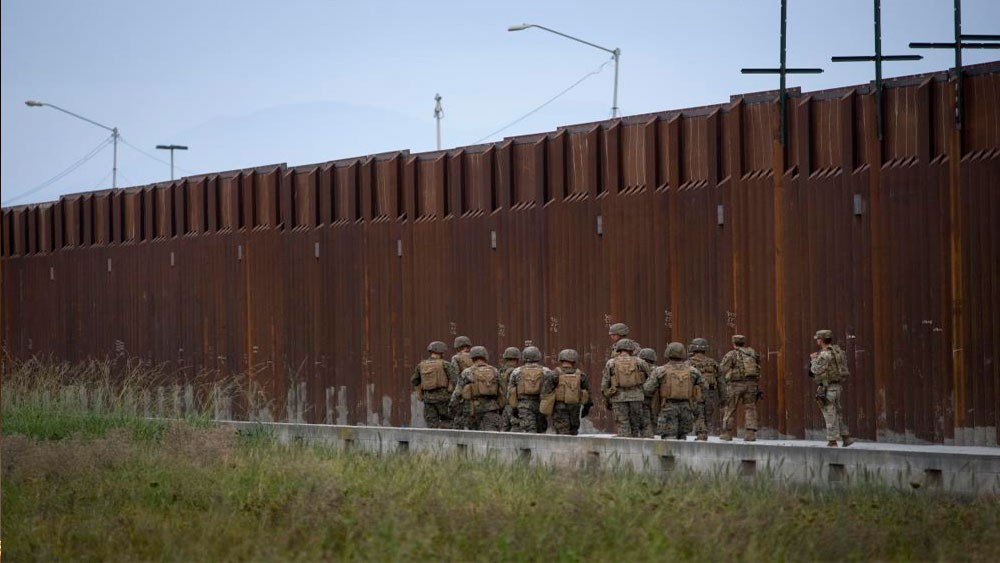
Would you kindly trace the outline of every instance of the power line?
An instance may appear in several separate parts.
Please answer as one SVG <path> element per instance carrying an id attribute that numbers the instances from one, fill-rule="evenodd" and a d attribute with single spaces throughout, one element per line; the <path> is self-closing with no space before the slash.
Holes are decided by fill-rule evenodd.
<path id="1" fill-rule="evenodd" d="M 82 166 L 97 155 L 112 142 L 112 138 L 106 138 L 91 150 L 84 156 L 51 178 L 32 188 L 15 196 L 3 202 L 3 205 L 8 205 L 14 202 L 19 201 L 50 186 L 68 175 Z"/>
<path id="2" fill-rule="evenodd" d="M 615 61 L 613 57 L 603 63 L 594 70 L 586 74 L 572 84 L 532 110 L 497 130 L 475 141 L 473 144 L 477 144 L 509 128 L 537 112 L 556 100 L 583 82 L 590 77 L 600 73 L 606 66 Z"/>
<path id="3" fill-rule="evenodd" d="M 160 163 L 165 165 L 170 166 L 170 163 L 159 158 L 130 143 L 125 139 L 120 137 L 121 142 L 125 145 L 145 156 Z M 179 170 L 188 174 L 193 174 L 195 173 L 182 167 L 175 165 L 173 167 Z"/>

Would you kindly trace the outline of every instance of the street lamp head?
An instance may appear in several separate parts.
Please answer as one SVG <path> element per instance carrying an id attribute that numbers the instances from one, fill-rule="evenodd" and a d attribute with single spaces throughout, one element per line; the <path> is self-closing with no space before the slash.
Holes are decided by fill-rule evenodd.
<path id="1" fill-rule="evenodd" d="M 509 32 L 519 31 L 527 29 L 534 26 L 531 24 L 522 23 L 522 24 L 510 26 L 508 29 Z"/>
<path id="2" fill-rule="evenodd" d="M 45 105 L 44 103 L 36 100 L 28 100 L 24 103 L 30 107 L 40 107 Z"/>

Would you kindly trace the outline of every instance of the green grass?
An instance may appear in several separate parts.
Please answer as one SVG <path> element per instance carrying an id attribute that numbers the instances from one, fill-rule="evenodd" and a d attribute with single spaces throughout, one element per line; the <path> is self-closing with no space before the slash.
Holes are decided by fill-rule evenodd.
<path id="1" fill-rule="evenodd" d="M 1000 505 L 995 498 L 974 499 L 924 492 L 902 492 L 867 485 L 834 490 L 785 485 L 765 478 L 745 480 L 729 477 L 663 479 L 633 472 L 581 473 L 439 455 L 419 454 L 379 456 L 306 445 L 280 445 L 264 426 L 240 433 L 208 425 L 200 417 L 187 422 L 150 422 L 124 410 L 52 417 L 20 411 L 33 405 L 29 400 L 16 400 L 3 383 L 4 536 L 11 561 L 82 560 L 86 561 L 353 560 L 658 560 L 801 560 L 1000 561 Z"/>

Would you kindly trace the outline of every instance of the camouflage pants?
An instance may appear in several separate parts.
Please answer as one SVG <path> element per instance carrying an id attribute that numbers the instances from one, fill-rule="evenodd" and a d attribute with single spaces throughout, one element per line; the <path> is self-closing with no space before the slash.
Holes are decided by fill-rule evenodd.
<path id="1" fill-rule="evenodd" d="M 832 383 L 826 386 L 826 398 L 821 407 L 821 411 L 824 419 L 827 439 L 833 441 L 840 439 L 844 436 L 849 435 L 849 430 L 842 417 L 842 411 L 841 402 L 842 388 L 840 384 Z"/>
<path id="2" fill-rule="evenodd" d="M 723 413 L 723 431 L 734 435 L 736 428 L 736 420 L 737 410 L 740 405 L 744 405 L 745 425 L 746 429 L 754 431 L 758 430 L 757 411 L 757 381 L 732 381 L 727 384 L 725 407 Z"/>
<path id="3" fill-rule="evenodd" d="M 624 401 L 612 403 L 612 410 L 617 427 L 619 436 L 630 437 L 652 437 L 653 433 L 649 410 L 643 400 L 636 401 Z"/>
<path id="4" fill-rule="evenodd" d="M 518 400 L 518 405 L 516 411 L 516 416 L 512 417 L 511 424 L 511 432 L 538 433 L 545 433 L 548 425 L 546 417 L 539 412 L 539 399 L 532 399 L 522 398 Z"/>
<path id="5" fill-rule="evenodd" d="M 452 418 L 452 428 L 462 430 L 467 429 L 471 429 L 471 422 L 469 412 L 469 402 L 465 400 L 460 400 L 456 406 L 451 408 L 450 411 Z"/>
<path id="6" fill-rule="evenodd" d="M 513 409 L 509 405 L 505 405 L 503 409 L 501 414 L 502 418 L 502 427 L 501 431 L 506 432 L 511 431 L 512 427 Z"/>
<path id="7" fill-rule="evenodd" d="M 694 429 L 695 433 L 706 435 L 715 431 L 713 416 L 719 405 L 719 392 L 717 388 L 708 390 L 703 400 L 696 405 L 695 410 L 695 416 Z"/>
<path id="8" fill-rule="evenodd" d="M 428 428 L 452 428 L 452 416 L 450 407 L 448 402 L 434 401 L 436 402 L 424 401 L 424 417 L 425 423 Z"/>
<path id="9" fill-rule="evenodd" d="M 559 402 L 554 405 L 551 417 L 551 423 L 556 433 L 566 435 L 578 435 L 580 424 L 581 405 L 569 405 Z"/>
<path id="10" fill-rule="evenodd" d="M 667 400 L 662 403 L 659 415 L 657 427 L 657 431 L 664 439 L 671 438 L 675 438 L 684 439 L 693 427 L 694 418 L 690 402 L 685 400 Z"/>
<path id="11" fill-rule="evenodd" d="M 470 429 L 481 431 L 493 431 L 498 432 L 502 431 L 503 419 L 501 410 L 491 410 L 487 411 L 477 412 L 470 417 Z"/>

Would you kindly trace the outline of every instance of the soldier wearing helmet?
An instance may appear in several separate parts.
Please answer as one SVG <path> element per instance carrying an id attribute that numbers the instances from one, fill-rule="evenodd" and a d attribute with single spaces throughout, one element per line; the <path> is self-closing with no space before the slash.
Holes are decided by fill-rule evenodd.
<path id="1" fill-rule="evenodd" d="M 452 422 L 452 416 L 449 409 L 449 401 L 458 377 L 458 372 L 452 364 L 444 359 L 444 354 L 448 351 L 445 342 L 435 341 L 428 345 L 427 350 L 429 357 L 418 363 L 411 377 L 411 384 L 416 390 L 417 395 L 424 405 L 423 413 L 425 425 L 430 428 L 451 428 Z"/>
<path id="2" fill-rule="evenodd" d="M 657 394 L 661 402 L 656 431 L 664 439 L 674 438 L 684 440 L 693 427 L 693 406 L 697 401 L 700 393 L 702 377 L 697 369 L 687 364 L 684 345 L 678 342 L 672 342 L 667 347 L 665 352 L 668 362 L 664 365 L 657 367 L 643 385 L 644 390 L 649 394 Z"/>
<path id="3" fill-rule="evenodd" d="M 547 429 L 547 421 L 545 417 L 540 411 L 540 399 L 542 384 L 550 370 L 541 365 L 542 357 L 541 351 L 536 346 L 527 346 L 522 352 L 524 364 L 511 372 L 507 383 L 508 403 L 513 409 L 513 417 L 511 423 L 511 431 L 515 432 L 538 433 L 544 433 Z"/>
<path id="4" fill-rule="evenodd" d="M 707 441 L 711 426 L 715 427 L 714 413 L 718 408 L 722 391 L 720 387 L 720 371 L 718 363 L 707 354 L 709 347 L 708 341 L 703 338 L 694 338 L 688 346 L 688 364 L 697 369 L 703 377 L 702 400 L 696 404 L 694 428 L 696 435 L 696 440 Z"/>
<path id="5" fill-rule="evenodd" d="M 511 372 L 520 364 L 522 355 L 521 350 L 516 347 L 507 347 L 502 354 L 502 360 L 498 368 L 500 374 L 501 396 L 507 398 L 507 385 Z M 502 431 L 510 431 L 513 414 L 513 408 L 503 400 L 504 407 L 502 413 L 503 422 L 502 427 Z"/>
<path id="6" fill-rule="evenodd" d="M 625 339 L 629 336 L 630 330 L 628 326 L 624 323 L 615 323 L 609 326 L 609 334 L 612 344 L 612 357 L 614 354 L 614 345 L 620 340 Z M 641 348 L 641 347 L 637 341 L 633 339 L 629 339 L 633 344 L 632 355 L 637 355 Z"/>
<path id="7" fill-rule="evenodd" d="M 659 413 L 660 403 L 656 394 L 645 397 L 645 406 L 649 412 L 650 420 L 654 427 Z M 641 348 L 637 354 L 637 356 L 649 364 L 651 370 L 656 369 L 658 362 L 658 358 L 655 350 L 651 348 Z"/>
<path id="8" fill-rule="evenodd" d="M 455 352 L 451 360 L 456 372 L 460 374 L 466 369 L 472 366 L 473 362 L 469 353 L 472 346 L 471 338 L 464 336 L 459 336 L 455 338 L 453 347 Z M 469 428 L 469 406 L 461 398 L 458 404 L 453 409 L 453 428 L 458 429 L 465 429 Z"/>
<path id="9" fill-rule="evenodd" d="M 720 368 L 725 386 L 725 402 L 722 421 L 723 432 L 719 439 L 730 442 L 736 430 L 736 417 L 738 408 L 743 405 L 745 417 L 745 441 L 754 441 L 758 427 L 757 412 L 757 402 L 761 395 L 758 386 L 760 375 L 759 357 L 751 347 L 747 346 L 745 336 L 737 334 L 732 337 L 733 349 L 724 355 L 720 364 Z"/>
<path id="10" fill-rule="evenodd" d="M 615 355 L 606 362 L 601 383 L 601 390 L 607 404 L 612 411 L 617 425 L 618 435 L 629 437 L 652 437 L 652 425 L 649 410 L 646 406 L 643 384 L 652 372 L 648 363 L 633 355 L 634 343 L 625 337 L 615 342 Z"/>
<path id="11" fill-rule="evenodd" d="M 450 400 L 452 406 L 458 406 L 460 399 L 464 399 L 465 405 L 468 409 L 469 428 L 473 430 L 495 431 L 499 432 L 502 428 L 502 396 L 500 392 L 500 375 L 496 368 L 488 364 L 489 354 L 484 346 L 473 346 L 468 352 L 474 364 L 461 372 Z"/>
<path id="12" fill-rule="evenodd" d="M 824 419 L 829 447 L 837 447 L 837 439 L 842 440 L 843 447 L 847 447 L 855 442 L 843 420 L 841 403 L 842 385 L 849 374 L 847 356 L 843 349 L 833 343 L 833 331 L 824 329 L 816 332 L 814 338 L 819 350 L 811 354 L 810 371 L 817 384 L 816 400 L 821 410 Z"/>
<path id="13" fill-rule="evenodd" d="M 577 368 L 578 354 L 574 349 L 564 349 L 558 355 L 559 367 L 549 372 L 543 384 L 542 393 L 542 413 L 549 415 L 552 426 L 557 434 L 578 435 L 581 417 L 587 417 L 593 404 L 587 375 Z"/>

